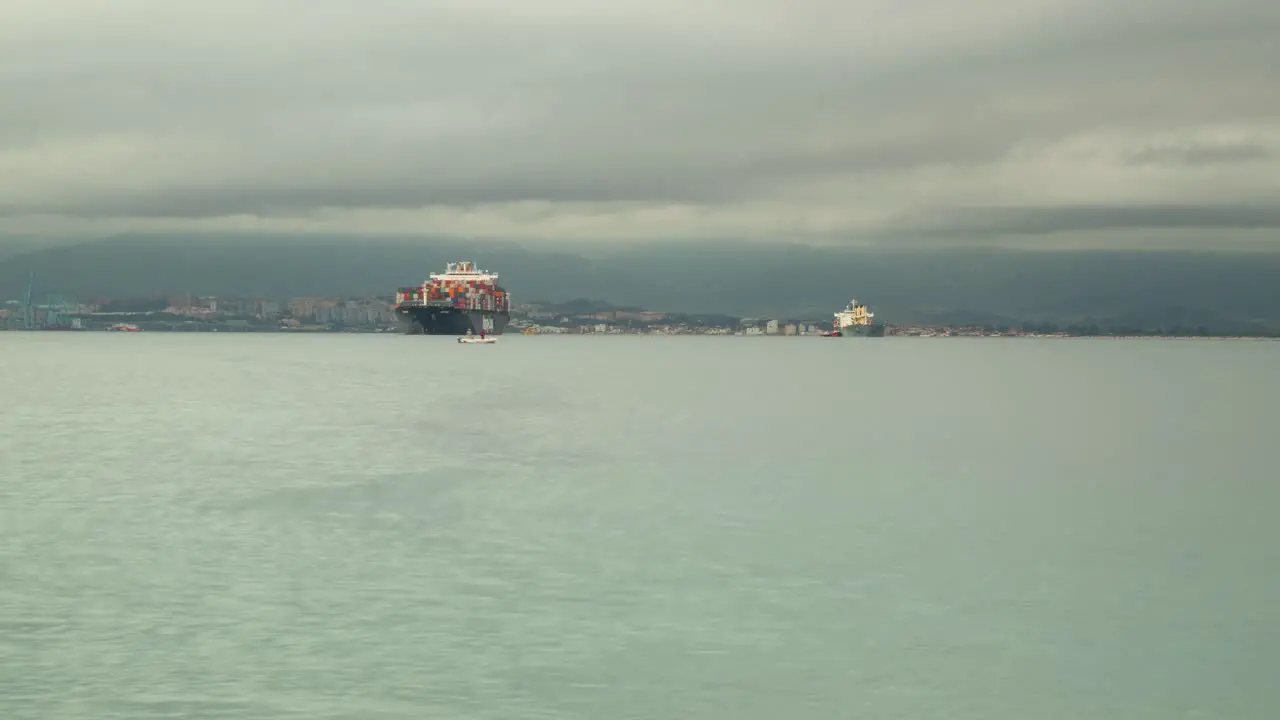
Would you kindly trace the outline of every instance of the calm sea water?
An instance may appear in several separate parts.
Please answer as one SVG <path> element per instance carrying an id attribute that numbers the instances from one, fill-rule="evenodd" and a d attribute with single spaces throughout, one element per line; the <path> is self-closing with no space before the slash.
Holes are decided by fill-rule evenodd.
<path id="1" fill-rule="evenodd" d="M 1274 718 L 1280 715 L 1280 452 L 1280 342 L 505 337 L 495 346 L 460 346 L 445 337 L 0 333 L 0 715 L 14 719 L 287 718 L 592 718 L 1071 718 Z"/>

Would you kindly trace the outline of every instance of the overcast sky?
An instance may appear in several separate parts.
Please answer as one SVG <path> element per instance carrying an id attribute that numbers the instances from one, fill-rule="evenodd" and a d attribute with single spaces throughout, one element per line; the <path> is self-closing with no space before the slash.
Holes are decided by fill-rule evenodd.
<path id="1" fill-rule="evenodd" d="M 1207 246 L 1280 239 L 1280 3 L 1274 0 L 510 0 L 3 0 L 0 4 L 0 235 L 186 228 L 446 233 L 478 236 L 618 238 L 740 237 L 856 243 L 935 242 L 1084 245 L 1119 243 Z"/>

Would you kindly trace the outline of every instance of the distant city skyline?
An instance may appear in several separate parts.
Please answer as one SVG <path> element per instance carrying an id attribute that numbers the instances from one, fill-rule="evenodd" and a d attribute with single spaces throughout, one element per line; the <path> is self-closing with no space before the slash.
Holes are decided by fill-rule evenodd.
<path id="1" fill-rule="evenodd" d="M 122 232 L 190 233 L 195 231 L 446 235 L 459 238 L 619 242 L 723 237 L 843 245 L 1280 250 L 1280 103 L 1272 70 L 1280 64 L 1280 18 L 1269 0 L 1102 2 L 1098 0 L 1008 0 L 964 5 L 916 0 L 760 0 L 468 3 L 230 0 L 208 3 L 11 0 L 0 5 L 0 237 L 102 237 Z"/>
<path id="2" fill-rule="evenodd" d="M 118 330 L 176 332 L 403 332 L 408 329 L 396 316 L 392 303 L 381 297 L 343 298 L 307 297 L 282 301 L 264 298 L 185 296 L 169 298 L 102 299 L 86 303 L 60 297 L 56 303 L 34 303 L 29 309 L 17 301 L 0 301 L 0 330 Z M 521 303 L 513 308 L 507 334 L 595 334 L 790 336 L 822 336 L 835 329 L 831 322 L 815 317 L 741 317 L 692 311 L 662 312 L 613 306 L 608 303 L 584 298 L 567 303 Z M 1229 321 L 1205 322 L 1168 318 L 1157 322 L 1088 320 L 1065 323 L 1037 320 L 982 322 L 895 323 L 888 325 L 886 335 L 905 337 L 1222 337 L 1280 338 L 1280 326 Z"/>

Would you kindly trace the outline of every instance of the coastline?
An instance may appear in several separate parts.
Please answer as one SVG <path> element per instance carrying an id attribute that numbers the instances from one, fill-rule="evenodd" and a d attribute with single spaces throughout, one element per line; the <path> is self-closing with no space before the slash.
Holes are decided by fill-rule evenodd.
<path id="1" fill-rule="evenodd" d="M 611 328 L 602 331 L 592 327 L 557 328 L 529 332 L 513 327 L 499 337 L 506 339 L 513 336 L 534 337 L 597 337 L 604 336 L 651 337 L 798 338 L 855 340 L 872 343 L 889 339 L 930 340 L 978 339 L 985 340 L 1010 340 L 1207 341 L 1278 341 L 1280 335 L 1218 334 L 1191 335 L 1135 334 L 1120 335 L 1051 333 L 992 333 L 956 331 L 949 332 L 907 333 L 888 331 L 884 337 L 870 338 L 829 338 L 813 332 L 792 334 L 733 331 L 725 328 L 671 327 L 636 329 Z M 408 335 L 398 328 L 380 327 L 284 327 L 256 326 L 148 327 L 144 325 L 134 330 L 124 331 L 108 327 L 71 328 L 55 327 L 26 329 L 0 327 L 0 334 L 55 333 L 69 335 L 111 333 L 122 334 L 151 333 L 174 334 L 218 334 L 325 335 Z"/>

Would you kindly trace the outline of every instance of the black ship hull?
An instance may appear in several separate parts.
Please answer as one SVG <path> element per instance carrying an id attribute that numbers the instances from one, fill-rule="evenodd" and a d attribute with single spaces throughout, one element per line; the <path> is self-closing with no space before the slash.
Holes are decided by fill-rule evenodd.
<path id="1" fill-rule="evenodd" d="M 509 321 L 509 314 L 502 312 L 479 310 L 467 310 L 445 307 L 403 307 L 397 309 L 396 313 L 407 335 L 466 335 L 469 331 L 475 336 L 483 332 L 487 335 L 502 335 Z"/>
<path id="2" fill-rule="evenodd" d="M 883 324 L 876 323 L 868 325 L 853 325 L 847 326 L 838 331 L 838 336 L 843 337 L 884 337 L 886 328 Z"/>

